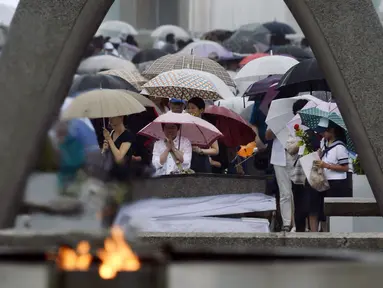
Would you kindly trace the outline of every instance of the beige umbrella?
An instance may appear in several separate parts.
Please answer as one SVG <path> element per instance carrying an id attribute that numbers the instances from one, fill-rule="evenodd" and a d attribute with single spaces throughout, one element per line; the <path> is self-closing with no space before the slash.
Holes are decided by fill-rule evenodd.
<path id="1" fill-rule="evenodd" d="M 115 76 L 119 77 L 123 79 L 132 85 L 138 90 L 141 91 L 142 89 L 142 85 L 143 85 L 148 82 L 148 79 L 147 79 L 141 75 L 138 71 L 132 71 L 120 69 L 115 69 L 117 70 L 109 70 L 101 72 L 99 73 L 103 74 Z"/>
<path id="2" fill-rule="evenodd" d="M 66 120 L 77 118 L 106 118 L 139 113 L 146 111 L 145 107 L 131 95 L 136 93 L 130 91 L 124 90 L 99 89 L 83 93 L 76 97 L 68 107 L 61 115 L 61 119 Z"/>
<path id="3" fill-rule="evenodd" d="M 134 98 L 139 102 L 145 107 L 151 107 L 156 110 L 157 114 L 160 115 L 162 114 L 161 110 L 158 107 L 153 101 L 146 97 L 137 93 L 132 92 L 131 91 L 130 96 Z"/>

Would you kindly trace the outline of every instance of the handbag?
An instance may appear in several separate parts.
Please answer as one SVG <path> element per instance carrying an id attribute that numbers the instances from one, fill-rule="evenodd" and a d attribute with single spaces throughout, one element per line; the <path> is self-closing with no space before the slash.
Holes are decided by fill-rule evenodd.
<path id="1" fill-rule="evenodd" d="M 312 188 L 320 192 L 322 192 L 326 191 L 330 189 L 330 186 L 328 181 L 325 176 L 323 167 L 321 168 L 314 164 L 311 170 L 310 177 L 310 181 L 309 181 Z"/>

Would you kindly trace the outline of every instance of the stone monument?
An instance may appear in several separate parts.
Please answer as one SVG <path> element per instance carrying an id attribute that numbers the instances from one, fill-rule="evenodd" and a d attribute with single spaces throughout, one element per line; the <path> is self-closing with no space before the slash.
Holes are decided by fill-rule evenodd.
<path id="1" fill-rule="evenodd" d="M 84 51 L 114 0 L 21 0 L 18 6 L 10 28 L 8 41 L 3 50 L 0 59 L 0 129 L 1 133 L 0 140 L 1 151 L 0 156 L 1 169 L 0 176 L 0 189 L 1 193 L 0 210 L 0 228 L 11 227 L 22 202 L 25 180 L 36 160 L 38 148 L 42 142 L 68 91 L 73 77 Z"/>
<path id="2" fill-rule="evenodd" d="M 329 1 L 307 0 L 284 0 L 296 19 L 310 43 L 313 51 L 337 100 L 338 105 L 360 157 L 381 212 L 383 212 L 383 175 L 382 171 L 383 165 L 383 100 L 381 96 L 383 89 L 383 83 L 380 78 L 383 72 L 383 29 L 373 4 L 371 0 L 337 0 Z"/>

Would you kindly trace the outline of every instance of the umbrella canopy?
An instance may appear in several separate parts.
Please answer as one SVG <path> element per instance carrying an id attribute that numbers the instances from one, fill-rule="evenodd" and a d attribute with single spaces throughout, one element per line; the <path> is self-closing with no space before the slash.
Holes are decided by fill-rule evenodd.
<path id="1" fill-rule="evenodd" d="M 285 45 L 283 46 L 276 46 L 272 51 L 274 55 L 288 55 L 293 57 L 299 61 L 303 61 L 305 60 L 314 58 L 314 54 L 300 47 L 296 46 L 289 45 Z"/>
<path id="2" fill-rule="evenodd" d="M 161 50 L 152 48 L 154 49 L 149 49 L 143 50 L 138 53 L 133 57 L 132 62 L 133 63 L 137 65 L 138 64 L 147 62 L 154 61 L 166 55 L 167 55 L 167 53 Z"/>
<path id="3" fill-rule="evenodd" d="M 271 85 L 263 98 L 259 106 L 259 110 L 266 115 L 268 114 L 269 108 L 272 101 L 277 97 L 279 92 L 276 88 L 278 84 L 276 83 Z"/>
<path id="4" fill-rule="evenodd" d="M 131 62 L 122 58 L 117 57 L 109 55 L 99 55 L 97 56 L 93 56 L 86 59 L 81 62 L 77 72 L 79 74 L 91 74 L 100 72 L 106 70 L 117 69 L 121 69 L 129 71 L 135 71 L 137 70 L 134 64 Z"/>
<path id="5" fill-rule="evenodd" d="M 141 74 L 136 71 L 131 72 L 123 70 L 109 70 L 101 72 L 98 74 L 106 75 L 110 75 L 118 77 L 122 79 L 131 84 L 133 87 L 139 91 L 135 91 L 131 89 L 125 89 L 131 91 L 138 92 L 142 90 L 142 85 L 144 85 L 148 80 L 141 75 Z M 109 86 L 104 88 L 109 88 L 110 90 Z"/>
<path id="6" fill-rule="evenodd" d="M 325 118 L 339 126 L 345 130 L 346 137 L 347 143 L 347 149 L 350 151 L 356 152 L 355 148 L 339 110 L 336 103 L 326 102 L 321 101 L 319 104 L 310 106 L 306 105 L 300 112 L 299 110 L 299 115 L 301 119 L 303 125 L 311 129 L 316 129 L 319 125 L 322 118 Z"/>
<path id="7" fill-rule="evenodd" d="M 207 40 L 203 40 L 199 41 L 193 42 L 189 44 L 180 51 L 178 53 L 198 56 L 212 59 L 216 58 L 221 59 L 229 59 L 234 58 L 234 54 L 230 51 L 225 48 L 220 44 L 216 42 Z"/>
<path id="8" fill-rule="evenodd" d="M 206 147 L 210 146 L 215 141 L 219 138 L 223 136 L 221 132 L 213 125 L 206 121 L 200 118 L 191 115 L 187 113 L 175 113 L 169 112 L 160 116 L 151 123 L 141 130 L 138 134 L 156 139 L 164 139 L 165 137 L 162 126 L 162 124 L 170 123 L 173 124 L 178 124 L 182 125 L 180 131 L 180 135 L 190 140 L 192 144 L 197 146 Z"/>
<path id="9" fill-rule="evenodd" d="M 301 92 L 316 91 L 331 91 L 324 76 L 320 68 L 319 67 L 316 59 L 309 59 L 303 61 L 289 70 L 285 74 L 280 81 L 277 88 L 280 92 L 278 97 L 287 97 L 296 95 Z"/>
<path id="10" fill-rule="evenodd" d="M 243 96 L 245 96 L 243 97 L 249 96 L 249 101 L 254 101 L 259 99 L 263 99 L 269 90 L 270 86 L 279 82 L 282 76 L 283 75 L 273 75 L 261 80 L 256 82 L 250 86 Z"/>
<path id="11" fill-rule="evenodd" d="M 290 34 L 296 34 L 296 32 L 292 27 L 285 23 L 274 21 L 270 22 L 264 23 L 261 25 L 266 28 L 272 35 L 283 36 Z"/>
<path id="12" fill-rule="evenodd" d="M 141 51 L 139 48 L 134 45 L 126 43 L 121 43 L 118 48 L 118 52 L 124 59 L 129 60 L 129 61 L 133 59 L 135 55 Z"/>
<path id="13" fill-rule="evenodd" d="M 114 76 L 110 75 L 96 74 L 90 75 L 83 75 L 75 78 L 68 94 L 72 96 L 80 92 L 96 89 L 120 89 L 133 91 L 138 93 L 138 91 L 135 87 L 125 80 L 119 77 Z"/>
<path id="14" fill-rule="evenodd" d="M 100 26 L 97 32 L 96 31 L 96 36 L 113 37 L 120 37 L 125 38 L 129 35 L 138 35 L 138 33 L 136 29 L 131 25 L 125 22 L 121 21 L 104 21 Z"/>
<path id="15" fill-rule="evenodd" d="M 265 52 L 269 49 L 270 45 L 270 31 L 262 25 L 258 23 L 253 23 L 242 26 L 228 39 L 223 42 L 223 46 L 229 50 L 233 52 L 244 54 L 251 54 L 259 52 Z"/>
<path id="16" fill-rule="evenodd" d="M 143 87 L 145 91 L 143 93 L 147 93 L 151 96 L 170 98 L 175 98 L 185 100 L 195 97 L 199 97 L 203 99 L 210 99 L 214 100 L 222 98 L 217 88 L 211 80 L 210 76 L 203 73 L 195 73 L 194 70 L 188 69 L 184 69 L 182 70 L 175 70 L 162 73 L 148 82 Z"/>
<path id="17" fill-rule="evenodd" d="M 260 78 L 269 76 L 270 75 L 279 75 L 284 74 L 292 67 L 299 63 L 298 61 L 290 57 L 274 55 L 270 56 L 256 59 L 251 61 L 242 68 L 235 77 L 235 81 L 256 81 L 260 80 Z"/>
<path id="18" fill-rule="evenodd" d="M 252 128 L 248 124 L 241 116 L 234 112 L 224 107 L 214 106 L 216 105 L 210 105 L 205 109 L 204 114 L 204 119 L 208 120 L 210 123 L 214 124 L 223 135 L 222 142 L 228 147 L 237 147 L 241 145 L 245 145 L 255 140 L 256 135 Z"/>
<path id="19" fill-rule="evenodd" d="M 174 34 L 175 38 L 178 39 L 183 39 L 185 40 L 190 38 L 190 36 L 188 32 L 187 32 L 182 28 L 178 26 L 172 25 L 162 25 L 157 28 L 152 32 L 151 37 L 156 38 L 158 38 L 164 40 L 167 35 L 170 34 Z"/>
<path id="20" fill-rule="evenodd" d="M 249 102 L 247 97 L 233 97 L 233 98 L 221 100 L 218 100 L 214 102 L 214 105 L 221 107 L 224 107 L 240 115 L 246 107 L 247 107 L 253 104 L 252 102 Z"/>
<path id="21" fill-rule="evenodd" d="M 156 60 L 147 70 L 142 73 L 144 77 L 151 79 L 155 77 L 164 72 L 181 69 L 190 69 L 208 72 L 215 75 L 224 81 L 229 86 L 235 87 L 235 83 L 226 70 L 220 65 L 214 61 L 207 58 L 204 58 L 193 55 L 174 54 L 165 56 L 164 56 Z"/>
<path id="22" fill-rule="evenodd" d="M 201 39 L 204 40 L 208 40 L 217 42 L 221 42 L 220 43 L 226 40 L 231 37 L 234 33 L 233 31 L 220 29 L 215 29 L 217 30 L 214 30 L 207 32 L 201 36 Z"/>
<path id="23" fill-rule="evenodd" d="M 144 106 L 133 97 L 131 96 L 131 92 L 124 90 L 120 90 L 100 89 L 86 92 L 81 94 L 73 100 L 73 101 L 61 115 L 61 119 L 66 120 L 77 118 L 106 118 L 140 113 L 146 110 Z"/>
<path id="24" fill-rule="evenodd" d="M 266 120 L 266 125 L 267 123 L 269 129 L 271 129 L 277 138 L 282 144 L 285 147 L 290 132 L 286 125 L 290 121 L 294 118 L 294 116 L 292 108 L 294 103 L 299 100 L 304 100 L 313 101 L 317 103 L 321 103 L 324 102 L 310 95 L 306 95 L 304 96 L 299 96 L 291 98 L 280 99 L 272 101 Z"/>
<path id="25" fill-rule="evenodd" d="M 249 55 L 242 59 L 240 63 L 239 62 L 240 67 L 242 67 L 249 63 L 251 61 L 262 57 L 269 56 L 270 56 L 270 54 L 264 53 L 256 53 Z"/>
<path id="26" fill-rule="evenodd" d="M 288 122 L 287 127 L 292 135 L 294 135 L 295 131 L 294 127 L 296 126 L 294 125 L 299 125 L 301 129 L 305 131 L 309 129 L 310 128 L 302 124 L 302 120 L 299 114 L 298 114 L 294 116 L 292 120 Z M 304 107 L 302 110 L 316 107 L 320 102 L 314 101 L 309 101 Z"/>

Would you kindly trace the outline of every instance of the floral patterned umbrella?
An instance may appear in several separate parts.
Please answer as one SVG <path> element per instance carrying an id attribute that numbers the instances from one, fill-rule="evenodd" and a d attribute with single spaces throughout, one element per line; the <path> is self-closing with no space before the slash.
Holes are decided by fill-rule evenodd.
<path id="1" fill-rule="evenodd" d="M 216 62 L 210 59 L 196 56 L 195 55 L 175 54 L 167 55 L 160 58 L 153 62 L 142 74 L 145 78 L 151 79 L 157 76 L 162 73 L 174 70 L 185 69 L 190 69 L 203 71 L 208 72 L 215 75 L 221 79 L 229 86 L 236 87 L 235 83 L 226 70 L 220 65 Z"/>
<path id="2" fill-rule="evenodd" d="M 170 98 L 175 98 L 185 100 L 195 97 L 199 97 L 206 100 L 216 100 L 222 98 L 218 89 L 211 80 L 210 78 L 201 73 L 193 73 L 193 70 L 187 69 L 182 70 L 175 70 L 162 73 L 148 82 L 143 86 L 144 90 L 143 91 L 151 96 Z"/>

